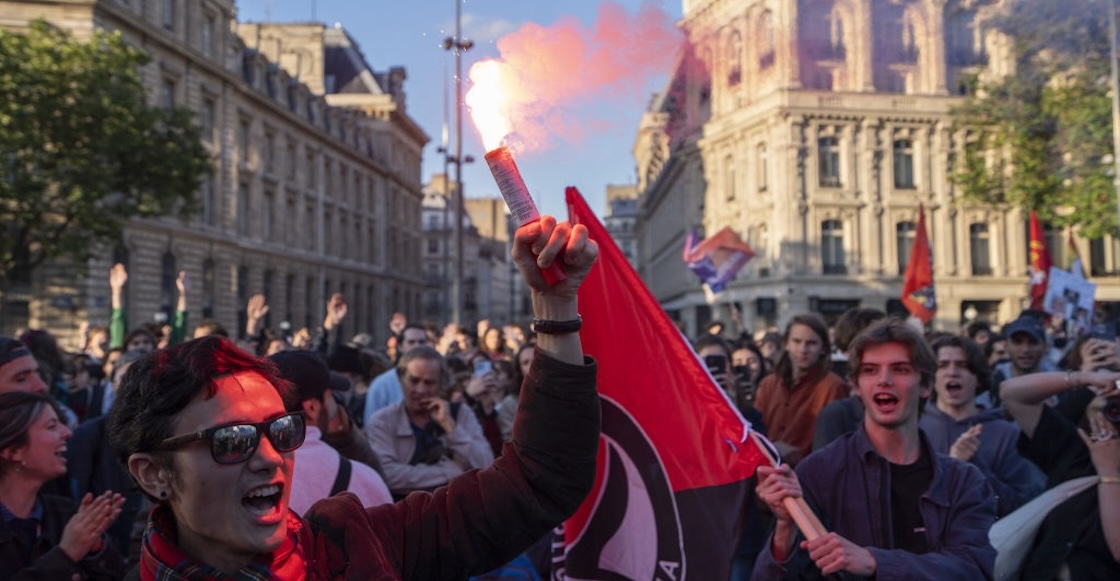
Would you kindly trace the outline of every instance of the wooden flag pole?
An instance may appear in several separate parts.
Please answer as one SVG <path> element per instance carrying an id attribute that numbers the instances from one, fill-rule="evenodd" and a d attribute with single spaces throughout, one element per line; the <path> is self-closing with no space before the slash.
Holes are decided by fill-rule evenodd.
<path id="1" fill-rule="evenodd" d="M 828 531 L 802 497 L 787 497 L 783 499 L 783 504 L 806 539 L 812 541 L 826 535 Z M 770 446 L 766 445 L 755 431 L 751 430 L 750 435 L 754 440 L 756 445 L 761 451 L 771 466 L 778 466 L 778 460 L 771 452 Z"/>

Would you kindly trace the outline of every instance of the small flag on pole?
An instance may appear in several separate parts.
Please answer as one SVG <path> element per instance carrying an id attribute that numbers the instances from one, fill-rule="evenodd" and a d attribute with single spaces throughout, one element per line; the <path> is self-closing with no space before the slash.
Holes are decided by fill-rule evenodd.
<path id="1" fill-rule="evenodd" d="M 1049 271 L 1053 265 L 1041 224 L 1038 219 L 1036 212 L 1032 210 L 1030 214 L 1030 221 L 1029 225 L 1030 233 L 1029 245 L 1030 265 L 1030 293 L 1032 309 L 1043 309 L 1044 301 L 1047 292 Z"/>
<path id="2" fill-rule="evenodd" d="M 684 254 L 684 261 L 703 283 L 707 284 L 712 292 L 720 292 L 755 255 L 752 249 L 729 227 L 725 227 L 714 235 L 698 243 L 695 230 L 690 231 L 685 243 Z"/>
<path id="3" fill-rule="evenodd" d="M 919 218 L 916 228 L 915 239 L 907 265 L 901 299 L 904 305 L 912 315 L 920 319 L 923 324 L 928 323 L 935 315 L 937 307 L 932 265 L 933 259 L 928 240 L 925 222 L 924 206 L 920 205 L 919 210 Z"/>

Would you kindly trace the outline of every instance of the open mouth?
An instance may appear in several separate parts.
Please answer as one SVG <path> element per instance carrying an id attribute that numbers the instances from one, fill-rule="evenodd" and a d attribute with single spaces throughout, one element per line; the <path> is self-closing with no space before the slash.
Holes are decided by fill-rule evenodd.
<path id="1" fill-rule="evenodd" d="M 874 396 L 873 401 L 877 409 L 883 412 L 889 412 L 894 410 L 898 406 L 899 400 L 896 396 L 888 393 L 881 393 Z"/>
<path id="2" fill-rule="evenodd" d="M 282 487 L 276 483 L 255 488 L 242 497 L 241 503 L 253 514 L 260 517 L 264 517 L 272 514 L 278 511 L 279 506 L 282 496 Z"/>
<path id="3" fill-rule="evenodd" d="M 945 387 L 948 394 L 952 396 L 959 396 L 963 389 L 962 385 L 957 382 L 948 382 Z"/>

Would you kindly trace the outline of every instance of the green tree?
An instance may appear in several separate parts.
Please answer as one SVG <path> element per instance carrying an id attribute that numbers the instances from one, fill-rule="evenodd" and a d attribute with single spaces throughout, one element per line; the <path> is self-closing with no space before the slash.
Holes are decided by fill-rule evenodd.
<path id="1" fill-rule="evenodd" d="M 39 20 L 25 33 L 0 31 L 0 232 L 0 291 L 27 276 L 44 261 L 57 258 L 71 259 L 80 271 L 91 257 L 120 239 L 122 227 L 131 218 L 178 214 L 184 220 L 200 207 L 195 195 L 210 159 L 188 109 L 150 106 L 139 69 L 150 60 L 144 52 L 127 45 L 118 33 L 96 32 L 88 42 L 77 40 Z"/>
<path id="2" fill-rule="evenodd" d="M 1007 204 L 1037 211 L 1042 220 L 1061 226 L 1077 225 L 1083 235 L 1093 238 L 1117 231 L 1117 196 L 1113 182 L 1110 77 L 1108 23 L 1104 5 L 1092 0 L 1019 0 L 1008 4 L 1007 11 L 987 23 L 1012 39 L 1016 73 L 983 83 L 981 74 L 972 80 L 973 91 L 965 104 L 954 111 L 956 125 L 969 131 L 965 154 L 953 177 L 967 200 L 988 203 Z"/>

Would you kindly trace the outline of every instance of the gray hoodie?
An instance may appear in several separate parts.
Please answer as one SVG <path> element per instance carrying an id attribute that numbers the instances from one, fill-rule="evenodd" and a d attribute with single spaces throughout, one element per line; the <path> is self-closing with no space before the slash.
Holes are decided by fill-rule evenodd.
<path id="1" fill-rule="evenodd" d="M 1044 491 L 1046 481 L 1045 475 L 1037 466 L 1019 454 L 1017 448 L 1020 431 L 1017 425 L 1004 419 L 1003 408 L 983 409 L 977 414 L 960 421 L 955 420 L 937 408 L 934 401 L 928 401 L 920 419 L 920 427 L 937 453 L 948 455 L 952 445 L 960 436 L 974 425 L 984 424 L 980 435 L 981 446 L 969 462 L 979 468 L 998 495 L 998 516 L 1004 516 Z"/>

